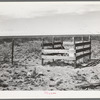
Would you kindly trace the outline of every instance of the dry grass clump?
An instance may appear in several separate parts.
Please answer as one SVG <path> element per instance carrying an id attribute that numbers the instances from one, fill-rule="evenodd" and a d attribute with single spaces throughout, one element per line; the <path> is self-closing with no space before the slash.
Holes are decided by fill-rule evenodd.
<path id="1" fill-rule="evenodd" d="M 10 62 L 11 56 L 11 43 L 4 42 L 4 44 L 1 44 L 0 47 L 0 61 L 5 63 Z"/>

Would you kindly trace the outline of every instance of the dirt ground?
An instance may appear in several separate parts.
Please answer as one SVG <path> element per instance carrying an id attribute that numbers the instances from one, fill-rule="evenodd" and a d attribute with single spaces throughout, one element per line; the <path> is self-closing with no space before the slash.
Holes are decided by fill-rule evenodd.
<path id="1" fill-rule="evenodd" d="M 41 59 L 40 55 L 41 47 L 40 42 L 36 41 L 31 41 L 23 43 L 22 43 L 19 45 L 15 46 L 14 61 L 14 65 L 11 64 L 11 59 L 10 52 L 11 54 L 10 47 L 10 43 L 6 44 L 7 45 L 1 44 L 0 46 L 1 50 L 0 54 L 1 58 L 2 59 L 6 61 L 1 61 L 0 68 L 0 90 L 49 90 L 53 91 L 53 90 L 57 91 L 78 90 L 100 90 L 100 48 L 100 41 L 95 40 L 93 41 L 92 42 L 92 59 L 90 62 L 87 66 L 83 66 L 79 65 L 78 68 L 73 68 L 75 67 L 71 64 L 64 64 L 59 61 L 55 61 L 54 63 L 49 63 L 44 66 L 41 65 Z M 3 54 L 3 58 L 2 56 Z"/>

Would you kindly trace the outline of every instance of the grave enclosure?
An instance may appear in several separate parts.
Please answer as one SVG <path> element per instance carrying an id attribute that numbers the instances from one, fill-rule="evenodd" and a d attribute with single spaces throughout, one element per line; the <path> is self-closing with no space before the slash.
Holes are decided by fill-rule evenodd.
<path id="1" fill-rule="evenodd" d="M 88 60 L 91 60 L 91 36 L 84 36 L 86 35 L 80 36 L 82 35 L 78 36 L 79 35 L 75 36 L 70 36 L 71 37 L 71 41 L 67 40 L 67 41 L 63 39 L 69 37 L 69 36 L 45 36 L 48 37 L 48 38 L 51 37 L 51 41 L 50 42 L 47 38 L 47 42 L 45 37 L 44 35 L 43 37 L 41 47 L 42 47 L 41 52 L 41 59 L 42 65 L 45 65 L 45 60 L 49 60 L 48 61 L 52 60 L 53 62 L 57 60 L 61 60 L 72 61 L 74 65 L 74 67 L 76 67 L 78 63 L 79 60 L 85 58 L 83 57 L 88 57 Z M 12 53 L 11 56 L 11 61 L 13 66 L 14 62 L 14 53 L 15 39 L 17 38 L 12 38 L 12 43 L 11 50 L 12 48 L 11 53 Z M 59 37 L 60 40 L 56 40 L 57 37 Z"/>
<path id="2" fill-rule="evenodd" d="M 73 61 L 74 65 L 74 67 L 76 67 L 78 63 L 76 62 L 79 60 L 83 58 L 88 56 L 90 58 L 88 58 L 90 61 L 91 57 L 91 36 L 72 36 L 72 41 L 70 42 L 67 41 L 67 42 L 63 40 L 63 38 L 60 39 L 60 41 L 56 41 L 56 36 L 53 36 L 52 38 L 52 42 L 45 42 L 45 39 L 42 40 L 42 54 L 41 52 L 42 65 L 46 64 L 45 63 L 45 60 L 52 60 L 54 63 L 54 61 L 60 59 L 58 60 L 62 60 Z M 72 48 L 67 48 L 68 46 L 72 46 Z M 77 39 L 79 39 L 80 37 L 81 39 L 77 41 Z"/>

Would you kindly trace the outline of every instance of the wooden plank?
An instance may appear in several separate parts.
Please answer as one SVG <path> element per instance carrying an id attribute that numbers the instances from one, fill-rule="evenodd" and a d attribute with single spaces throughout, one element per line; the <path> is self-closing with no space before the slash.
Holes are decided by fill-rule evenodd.
<path id="1" fill-rule="evenodd" d="M 87 42 L 75 43 L 75 46 L 79 46 L 88 45 L 90 44 L 90 41 Z"/>
<path id="2" fill-rule="evenodd" d="M 52 43 L 44 43 L 43 46 L 52 46 L 54 44 Z"/>
<path id="3" fill-rule="evenodd" d="M 52 43 L 44 43 L 43 46 L 50 46 L 57 45 L 61 45 L 63 43 L 59 42 L 56 42 Z"/>
<path id="4" fill-rule="evenodd" d="M 89 36 L 90 44 L 90 53 L 91 51 L 91 36 Z M 89 59 L 91 59 L 91 55 L 89 55 Z"/>
<path id="5" fill-rule="evenodd" d="M 59 59 L 71 60 L 75 60 L 75 58 L 73 57 L 65 56 L 61 56 L 57 55 L 59 56 L 47 55 L 42 55 L 42 58 L 45 59 L 56 59 L 54 60 Z"/>
<path id="6" fill-rule="evenodd" d="M 44 53 L 41 55 L 61 55 L 65 53 L 63 53 Z"/>
<path id="7" fill-rule="evenodd" d="M 60 47 L 58 46 L 54 48 L 54 50 L 56 49 L 59 50 L 57 49 L 62 49 L 61 45 Z M 52 47 L 45 47 L 45 49 L 52 49 Z"/>
<path id="8" fill-rule="evenodd" d="M 84 39 L 84 37 L 82 37 L 83 44 L 85 42 Z M 84 55 L 84 44 L 83 46 L 83 49 L 82 50 Z M 84 56 L 83 58 L 83 63 L 84 61 Z M 86 51 L 86 50 L 85 49 L 85 51 Z M 77 52 L 77 51 L 76 50 L 76 52 Z"/>
<path id="9" fill-rule="evenodd" d="M 54 51 L 56 49 L 62 49 L 62 47 L 60 46 L 56 47 L 54 47 Z"/>
<path id="10" fill-rule="evenodd" d="M 63 46 L 73 46 L 75 44 L 73 42 L 63 41 Z"/>
<path id="11" fill-rule="evenodd" d="M 85 89 L 87 88 L 91 88 L 89 89 L 93 88 L 93 89 L 99 86 L 100 86 L 100 85 L 99 81 L 98 83 L 91 83 L 87 84 L 87 83 L 80 84 L 75 87 Z"/>
<path id="12" fill-rule="evenodd" d="M 13 66 L 14 58 L 14 39 L 12 39 L 12 64 Z"/>
<path id="13" fill-rule="evenodd" d="M 76 50 L 75 41 L 75 37 L 71 38 L 73 39 L 74 47 L 75 52 L 74 55 L 75 59 L 74 62 L 74 66 L 76 69 L 77 65 L 76 54 Z"/>
<path id="14" fill-rule="evenodd" d="M 44 38 L 42 38 L 42 44 L 41 45 L 43 50 L 44 48 Z M 43 66 L 44 62 L 44 59 L 41 59 L 42 62 L 41 62 Z M 42 56 L 42 51 L 41 54 Z M 42 57 L 41 56 L 41 58 L 42 58 Z"/>
<path id="15" fill-rule="evenodd" d="M 91 55 L 91 52 L 87 53 L 85 53 L 80 55 L 76 57 L 76 61 L 77 60 L 86 56 Z"/>
<path id="16" fill-rule="evenodd" d="M 53 35 L 52 42 L 52 47 L 54 50 L 54 45 L 55 37 Z M 54 63 L 54 58 L 53 61 Z M 52 53 L 52 55 L 53 55 L 53 54 Z"/>
<path id="17" fill-rule="evenodd" d="M 62 42 L 54 42 L 54 45 L 62 45 Z"/>
<path id="18" fill-rule="evenodd" d="M 64 48 L 63 45 L 63 36 L 61 39 L 61 48 L 63 49 Z"/>
<path id="19" fill-rule="evenodd" d="M 86 47 L 88 48 L 76 49 L 76 53 L 83 52 L 91 49 L 91 47 Z"/>
<path id="20" fill-rule="evenodd" d="M 44 38 L 42 38 L 42 44 L 41 45 L 43 50 L 44 46 Z"/>
<path id="21" fill-rule="evenodd" d="M 49 53 L 63 53 L 61 54 L 72 52 L 70 53 L 75 53 L 75 50 L 72 50 L 68 51 L 70 50 L 60 49 L 42 49 L 42 53 L 48 54 Z"/>
<path id="22" fill-rule="evenodd" d="M 53 37 L 52 40 L 52 48 L 54 48 L 54 43 L 55 37 Z"/>

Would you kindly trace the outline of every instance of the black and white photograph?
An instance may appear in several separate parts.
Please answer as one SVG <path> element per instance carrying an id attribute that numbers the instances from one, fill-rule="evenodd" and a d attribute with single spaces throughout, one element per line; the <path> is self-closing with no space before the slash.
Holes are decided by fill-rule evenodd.
<path id="1" fill-rule="evenodd" d="M 0 2 L 0 91 L 99 91 L 100 89 L 100 2 L 96 3 L 97 2 Z"/>

